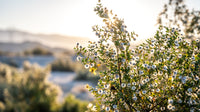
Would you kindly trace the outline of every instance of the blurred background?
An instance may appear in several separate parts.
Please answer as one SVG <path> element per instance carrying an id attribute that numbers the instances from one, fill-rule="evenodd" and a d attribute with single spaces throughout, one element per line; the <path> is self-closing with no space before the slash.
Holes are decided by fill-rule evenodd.
<path id="1" fill-rule="evenodd" d="M 98 1 L 96 0 L 0 0 L 0 111 L 5 112 L 48 112 L 52 111 L 61 112 L 82 112 L 86 110 L 89 101 L 93 101 L 93 97 L 85 88 L 86 83 L 94 87 L 97 84 L 98 76 L 94 76 L 79 63 L 76 60 L 76 55 L 73 50 L 76 45 L 76 41 L 84 45 L 89 41 L 97 40 L 97 38 L 92 30 L 92 25 L 102 25 L 102 21 L 93 11 Z M 169 2 L 175 1 L 180 4 L 186 4 L 187 8 L 191 13 L 200 10 L 200 0 L 136 0 L 102 0 L 103 5 L 112 10 L 120 18 L 124 18 L 125 23 L 128 27 L 128 31 L 135 31 L 139 36 L 134 44 L 138 44 L 142 42 L 146 39 L 153 36 L 159 24 L 165 24 L 159 21 L 161 16 L 166 14 L 166 12 L 173 15 L 176 8 L 176 3 L 169 4 Z M 194 31 L 200 31 L 200 12 L 197 15 L 196 27 L 191 26 L 193 29 L 198 28 Z M 171 17 L 164 17 L 166 22 Z M 194 16 L 190 15 L 187 18 Z M 167 6 L 167 11 L 165 10 Z"/>

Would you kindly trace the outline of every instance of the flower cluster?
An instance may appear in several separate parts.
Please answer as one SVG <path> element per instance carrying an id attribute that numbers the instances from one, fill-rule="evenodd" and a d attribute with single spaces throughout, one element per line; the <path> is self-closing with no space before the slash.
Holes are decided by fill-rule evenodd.
<path id="1" fill-rule="evenodd" d="M 141 44 L 133 49 L 132 50 L 130 43 L 138 36 L 133 32 L 128 32 L 123 20 L 118 18 L 115 14 L 114 17 L 111 10 L 110 12 L 99 3 L 95 9 L 98 15 L 102 18 L 106 26 L 100 27 L 94 25 L 93 30 L 99 38 L 99 42 L 89 42 L 88 47 L 83 47 L 78 44 L 75 48 L 78 56 L 76 60 L 81 60 L 87 69 L 89 68 L 91 72 L 100 76 L 100 79 L 97 87 L 87 87 L 96 98 L 96 105 L 94 110 L 99 111 L 131 111 L 177 111 L 183 109 L 186 111 L 198 111 L 200 108 L 200 79 L 199 81 L 200 73 L 200 51 L 197 45 L 200 41 L 191 41 L 185 40 L 183 35 L 181 35 L 179 29 L 169 28 L 160 26 L 154 37 L 146 40 L 146 42 Z M 105 66 L 105 69 L 98 71 L 99 66 Z"/>

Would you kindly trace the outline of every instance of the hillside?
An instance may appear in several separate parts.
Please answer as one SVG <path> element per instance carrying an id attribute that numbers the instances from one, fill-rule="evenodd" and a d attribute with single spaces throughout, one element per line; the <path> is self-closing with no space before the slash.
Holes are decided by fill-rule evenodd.
<path id="1" fill-rule="evenodd" d="M 64 48 L 69 50 L 73 50 L 73 48 L 76 44 L 76 42 L 81 42 L 83 43 L 88 41 L 90 39 L 88 38 L 83 38 L 79 37 L 67 36 L 55 34 L 48 35 L 46 34 L 34 34 L 27 32 L 16 30 L 2 30 L 0 29 L 0 42 L 1 49 L 10 50 L 17 50 L 17 51 L 21 49 L 21 48 L 23 49 L 29 47 L 29 48 L 33 46 L 39 45 L 39 43 L 40 43 L 46 46 L 51 47 Z M 23 43 L 21 47 L 13 48 L 17 45 L 13 43 Z M 9 43 L 8 46 L 4 47 L 6 45 L 1 42 L 8 43 Z M 35 43 L 30 43 L 32 42 L 37 42 Z M 24 43 L 22 42 L 26 42 Z M 28 45 L 29 44 L 31 45 Z M 9 46 L 10 45 L 12 46 Z"/>
<path id="2" fill-rule="evenodd" d="M 36 48 L 41 48 L 49 51 L 56 52 L 62 52 L 67 50 L 63 48 L 52 48 L 48 46 L 42 45 L 41 43 L 37 42 L 30 42 L 26 41 L 28 42 L 17 43 L 5 42 L 7 43 L 3 42 L 0 42 L 0 51 L 7 52 L 21 52 L 26 50 L 30 50 Z"/>

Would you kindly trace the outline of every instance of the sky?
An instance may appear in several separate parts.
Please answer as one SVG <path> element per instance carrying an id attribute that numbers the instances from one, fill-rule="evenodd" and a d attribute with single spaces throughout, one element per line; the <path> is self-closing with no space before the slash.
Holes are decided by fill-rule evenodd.
<path id="1" fill-rule="evenodd" d="M 16 29 L 25 31 L 33 33 L 54 34 L 58 34 L 72 36 L 87 37 L 92 38 L 96 37 L 92 31 L 92 25 L 103 25 L 102 20 L 97 16 L 93 10 L 96 5 L 98 0 L 0 0 L 0 29 Z M 112 9 L 114 13 L 118 15 L 119 18 L 124 18 L 125 23 L 130 31 L 134 31 L 138 34 L 140 38 L 147 38 L 153 35 L 157 27 L 155 24 L 159 13 L 163 9 L 163 5 L 169 0 L 101 0 L 104 6 L 105 6 L 109 9 Z M 200 0 L 187 0 L 187 5 L 191 8 L 200 10 Z"/>

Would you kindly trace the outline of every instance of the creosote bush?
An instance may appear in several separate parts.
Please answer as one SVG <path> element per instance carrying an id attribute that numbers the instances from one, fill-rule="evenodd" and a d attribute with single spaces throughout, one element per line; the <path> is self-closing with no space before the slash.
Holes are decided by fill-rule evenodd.
<path id="1" fill-rule="evenodd" d="M 132 50 L 130 47 L 130 43 L 138 36 L 133 32 L 128 32 L 123 20 L 119 18 L 106 8 L 99 2 L 95 8 L 95 12 L 103 19 L 104 26 L 94 26 L 93 29 L 100 41 L 94 42 L 89 41 L 88 46 L 84 47 L 79 44 L 74 48 L 78 56 L 77 60 L 81 61 L 84 66 L 92 73 L 100 76 L 97 87 L 91 87 L 87 84 L 86 86 L 96 98 L 96 103 L 94 107 L 92 104 L 88 105 L 88 111 L 98 111 L 131 112 L 135 111 L 139 112 L 160 111 L 199 111 L 200 107 L 200 51 L 196 44 L 199 44 L 199 40 L 193 41 L 187 41 L 184 39 L 184 35 L 181 35 L 179 29 L 170 28 L 162 26 L 159 27 L 154 37 L 146 40 L 146 42 L 141 44 Z M 102 70 L 97 69 L 101 66 L 106 66 L 106 69 Z"/>

